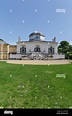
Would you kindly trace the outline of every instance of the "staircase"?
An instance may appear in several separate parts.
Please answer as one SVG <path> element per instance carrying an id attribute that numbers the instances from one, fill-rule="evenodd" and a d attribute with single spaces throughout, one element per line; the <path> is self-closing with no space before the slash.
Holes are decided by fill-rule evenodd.
<path id="1" fill-rule="evenodd" d="M 34 53 L 34 52 L 28 57 L 32 60 L 43 60 L 49 56 L 45 53 Z"/>
<path id="2" fill-rule="evenodd" d="M 51 60 L 53 58 L 46 53 L 38 52 L 34 52 L 32 53 L 28 53 L 25 55 L 23 55 L 21 59 L 24 60 L 49 60 L 50 59 Z"/>

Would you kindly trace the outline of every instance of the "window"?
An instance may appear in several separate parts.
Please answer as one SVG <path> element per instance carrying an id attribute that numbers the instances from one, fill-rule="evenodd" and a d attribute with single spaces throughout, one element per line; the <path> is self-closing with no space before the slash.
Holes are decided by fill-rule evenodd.
<path id="1" fill-rule="evenodd" d="M 20 47 L 20 54 L 26 54 L 26 47 L 24 46 L 23 45 L 21 49 Z"/>
<path id="2" fill-rule="evenodd" d="M 48 48 L 48 54 L 54 54 L 54 49 L 55 48 L 52 47 Z"/>

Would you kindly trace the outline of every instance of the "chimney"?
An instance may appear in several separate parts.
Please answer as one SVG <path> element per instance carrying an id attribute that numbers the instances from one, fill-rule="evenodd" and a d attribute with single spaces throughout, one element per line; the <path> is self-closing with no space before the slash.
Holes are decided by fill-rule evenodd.
<path id="1" fill-rule="evenodd" d="M 56 42 L 56 37 L 55 37 L 51 40 L 54 42 Z"/>
<path id="2" fill-rule="evenodd" d="M 21 42 L 21 38 L 19 36 L 18 38 L 18 42 Z"/>

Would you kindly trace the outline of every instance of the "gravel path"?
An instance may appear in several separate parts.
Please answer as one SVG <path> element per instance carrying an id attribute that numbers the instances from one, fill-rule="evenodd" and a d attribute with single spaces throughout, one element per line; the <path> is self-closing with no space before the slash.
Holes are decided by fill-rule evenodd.
<path id="1" fill-rule="evenodd" d="M 7 63 L 20 64 L 26 64 L 39 65 L 43 65 L 56 64 L 69 64 L 71 62 L 68 60 L 6 60 Z"/>

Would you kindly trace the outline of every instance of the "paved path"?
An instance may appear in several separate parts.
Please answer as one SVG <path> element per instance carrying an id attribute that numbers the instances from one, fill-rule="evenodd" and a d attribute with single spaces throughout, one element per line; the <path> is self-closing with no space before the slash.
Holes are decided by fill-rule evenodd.
<path id="1" fill-rule="evenodd" d="M 26 64 L 39 65 L 43 65 L 56 64 L 69 64 L 71 62 L 68 60 L 6 60 L 7 63 L 20 64 Z"/>

